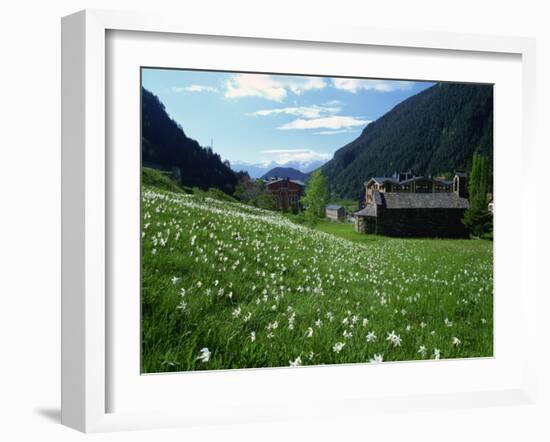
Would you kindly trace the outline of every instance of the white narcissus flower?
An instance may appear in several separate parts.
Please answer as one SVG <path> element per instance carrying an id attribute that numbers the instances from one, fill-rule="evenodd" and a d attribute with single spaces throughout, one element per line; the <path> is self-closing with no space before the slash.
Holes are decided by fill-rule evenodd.
<path id="1" fill-rule="evenodd" d="M 306 337 L 311 338 L 313 335 L 313 331 L 312 327 L 308 327 L 307 331 L 306 332 Z"/>
<path id="2" fill-rule="evenodd" d="M 302 363 L 301 357 L 299 356 L 293 361 L 289 361 L 290 368 L 291 367 L 297 367 L 301 365 Z"/>
<path id="3" fill-rule="evenodd" d="M 382 355 L 378 354 L 374 354 L 373 357 L 374 358 L 369 359 L 369 362 L 372 363 L 381 363 L 383 362 L 383 358 Z"/>
<path id="4" fill-rule="evenodd" d="M 345 345 L 346 344 L 342 342 L 338 342 L 334 344 L 332 348 L 333 352 L 338 353 L 342 350 Z"/>
<path id="5" fill-rule="evenodd" d="M 377 338 L 377 337 L 374 331 L 369 331 L 367 334 L 366 338 L 367 342 L 374 342 Z"/>
<path id="6" fill-rule="evenodd" d="M 427 352 L 427 347 L 423 345 L 422 344 L 419 348 L 418 353 L 420 353 L 422 357 L 426 356 Z"/>
<path id="7" fill-rule="evenodd" d="M 205 347 L 200 350 L 200 355 L 196 358 L 202 362 L 208 362 L 210 358 L 211 353 L 208 348 Z"/>
<path id="8" fill-rule="evenodd" d="M 456 337 L 453 337 L 452 340 L 452 344 L 458 347 L 461 343 L 461 340 Z"/>
<path id="9" fill-rule="evenodd" d="M 390 332 L 389 331 L 386 340 L 390 342 L 394 347 L 400 346 L 402 341 L 401 337 L 398 335 L 393 331 Z"/>

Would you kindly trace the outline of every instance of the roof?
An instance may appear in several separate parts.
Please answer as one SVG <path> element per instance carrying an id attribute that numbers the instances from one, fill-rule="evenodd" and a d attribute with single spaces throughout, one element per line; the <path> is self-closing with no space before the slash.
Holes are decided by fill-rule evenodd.
<path id="1" fill-rule="evenodd" d="M 460 197 L 453 192 L 431 193 L 385 193 L 375 192 L 374 197 L 375 204 L 380 205 L 388 209 L 467 209 L 469 206 L 468 199 Z"/>
<path id="2" fill-rule="evenodd" d="M 359 216 L 376 216 L 376 206 L 371 203 L 366 205 L 366 207 L 359 211 L 354 213 L 354 215 Z"/>
<path id="3" fill-rule="evenodd" d="M 430 176 L 414 176 L 400 181 L 395 177 L 373 177 L 364 183 L 365 186 L 372 181 L 374 181 L 380 184 L 390 183 L 395 184 L 408 184 L 420 180 L 425 180 L 432 181 L 436 183 L 447 185 L 452 185 L 453 180 L 447 180 L 440 178 L 433 178 Z M 462 172 L 457 172 L 455 175 L 462 177 L 466 177 L 466 174 Z"/>
<path id="4" fill-rule="evenodd" d="M 343 208 L 343 206 L 335 204 L 331 204 L 326 206 L 326 209 L 334 210 L 338 210 L 342 208 Z"/>
<path id="5" fill-rule="evenodd" d="M 367 181 L 367 183 L 373 180 L 379 183 L 379 184 L 383 184 L 389 182 L 397 184 L 399 183 L 399 180 L 393 177 L 373 177 Z"/>
<path id="6" fill-rule="evenodd" d="M 305 186 L 304 182 L 298 180 L 294 180 L 290 179 L 291 180 L 281 179 L 274 179 L 276 180 L 272 180 L 266 181 L 266 186 L 283 181 L 288 181 L 303 187 Z"/>

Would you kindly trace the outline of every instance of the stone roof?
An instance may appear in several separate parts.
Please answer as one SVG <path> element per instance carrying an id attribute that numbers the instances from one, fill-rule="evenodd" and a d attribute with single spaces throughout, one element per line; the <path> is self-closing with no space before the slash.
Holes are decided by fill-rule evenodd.
<path id="1" fill-rule="evenodd" d="M 331 205 L 327 205 L 326 208 L 327 209 L 335 210 L 339 210 L 339 209 L 343 208 L 343 206 L 335 204 L 329 204 Z"/>
<path id="2" fill-rule="evenodd" d="M 376 204 L 388 209 L 426 209 L 430 208 L 437 209 L 467 209 L 469 205 L 467 198 L 461 198 L 453 192 L 429 193 L 387 192 L 389 193 L 374 192 L 374 200 Z"/>
<path id="3" fill-rule="evenodd" d="M 359 216 L 376 216 L 376 207 L 374 204 L 370 203 L 366 205 L 366 207 L 359 211 L 354 213 L 354 215 Z"/>
<path id="4" fill-rule="evenodd" d="M 301 181 L 297 180 L 289 179 L 290 180 L 284 179 L 274 179 L 272 180 L 266 181 L 266 186 L 268 186 L 272 184 L 284 181 L 291 182 L 300 186 L 305 187 L 305 183 Z"/>

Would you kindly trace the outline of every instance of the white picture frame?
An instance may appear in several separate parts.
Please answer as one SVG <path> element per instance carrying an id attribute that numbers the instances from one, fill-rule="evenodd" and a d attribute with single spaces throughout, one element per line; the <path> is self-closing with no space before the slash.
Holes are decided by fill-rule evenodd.
<path id="1" fill-rule="evenodd" d="M 248 422 L 299 417 L 339 415 L 359 415 L 375 410 L 405 410 L 533 403 L 536 391 L 534 348 L 534 339 L 524 341 L 521 375 L 506 387 L 487 389 L 478 386 L 469 391 L 451 393 L 443 387 L 438 391 L 423 395 L 393 394 L 374 398 L 366 396 L 349 397 L 333 395 L 304 407 L 296 407 L 289 411 L 277 405 L 260 410 L 250 400 L 233 404 L 238 414 L 210 413 L 199 407 L 192 415 L 186 410 L 167 409 L 109 412 L 108 398 L 111 387 L 109 372 L 113 357 L 108 338 L 108 329 L 112 320 L 107 293 L 109 275 L 108 246 L 113 231 L 108 228 L 110 206 L 106 121 L 109 88 L 106 79 L 108 56 L 106 37 L 109 32 L 151 32 L 166 36 L 210 36 L 268 40 L 292 45 L 302 42 L 383 48 L 422 49 L 445 52 L 469 52 L 482 59 L 485 54 L 507 54 L 521 57 L 521 146 L 516 147 L 522 161 L 520 176 L 529 176 L 534 166 L 535 47 L 533 39 L 455 34 L 346 28 L 342 26 L 310 25 L 302 28 L 258 27 L 251 23 L 246 26 L 196 20 L 182 26 L 175 17 L 93 10 L 87 10 L 63 18 L 62 25 L 62 358 L 62 423 L 84 432 L 194 425 L 221 422 Z M 531 224 L 535 218 L 536 192 L 529 192 L 522 200 L 520 249 L 521 271 L 521 316 L 518 320 L 525 338 L 535 335 L 536 304 L 535 269 L 536 230 Z M 259 386 L 266 382 L 257 372 L 240 372 L 241 377 L 256 377 Z M 306 374 L 324 368 L 308 368 L 299 375 L 304 381 Z M 352 374 L 360 368 L 348 366 L 339 368 Z M 170 385 L 170 378 L 163 383 Z"/>

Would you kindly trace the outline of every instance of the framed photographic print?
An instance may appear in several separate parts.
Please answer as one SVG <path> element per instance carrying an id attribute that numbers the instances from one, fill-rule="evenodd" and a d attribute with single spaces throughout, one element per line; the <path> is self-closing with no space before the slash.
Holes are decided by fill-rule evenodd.
<path id="1" fill-rule="evenodd" d="M 533 333 L 535 292 L 527 256 L 536 244 L 530 228 L 534 195 L 509 182 L 511 177 L 528 177 L 532 152 L 533 46 L 527 39 L 336 29 L 329 36 L 314 29 L 283 32 L 271 29 L 211 29 L 204 23 L 183 28 L 166 18 L 88 10 L 63 19 L 63 423 L 84 431 L 268 420 L 301 417 L 363 414 L 373 410 L 457 407 L 530 402 L 534 389 L 533 366 L 517 353 Z"/>

